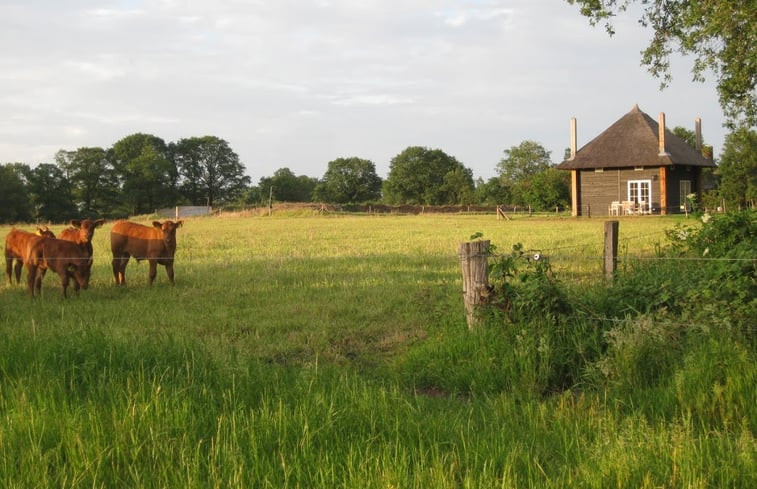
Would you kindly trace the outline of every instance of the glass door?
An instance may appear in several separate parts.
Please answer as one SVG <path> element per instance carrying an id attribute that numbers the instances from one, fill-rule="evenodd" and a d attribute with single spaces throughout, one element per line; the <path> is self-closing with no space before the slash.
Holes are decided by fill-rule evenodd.
<path id="1" fill-rule="evenodd" d="M 651 213 L 651 201 L 652 197 L 651 188 L 651 180 L 632 180 L 628 182 L 628 200 L 634 204 L 636 213 Z"/>
<path id="2" fill-rule="evenodd" d="M 681 180 L 679 184 L 679 195 L 680 209 L 688 213 L 692 210 L 690 203 L 689 195 L 692 194 L 691 185 L 691 181 L 687 180 Z"/>

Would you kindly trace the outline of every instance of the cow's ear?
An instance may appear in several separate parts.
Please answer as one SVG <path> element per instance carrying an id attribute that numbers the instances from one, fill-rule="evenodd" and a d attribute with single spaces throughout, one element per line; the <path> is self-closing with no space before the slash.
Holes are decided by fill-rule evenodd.
<path id="1" fill-rule="evenodd" d="M 176 227 L 182 227 L 183 223 L 183 220 L 178 220 L 180 221 L 176 221 Z"/>
<path id="2" fill-rule="evenodd" d="M 94 227 L 96 228 L 102 226 L 104 223 L 104 219 L 99 219 L 94 222 Z"/>
<path id="3" fill-rule="evenodd" d="M 156 229 L 162 230 L 162 226 L 160 222 L 156 221 L 153 221 L 152 223 L 153 227 L 158 228 Z"/>
<path id="4" fill-rule="evenodd" d="M 81 225 L 81 221 L 79 220 L 71 220 L 70 222 L 73 227 L 79 228 Z"/>

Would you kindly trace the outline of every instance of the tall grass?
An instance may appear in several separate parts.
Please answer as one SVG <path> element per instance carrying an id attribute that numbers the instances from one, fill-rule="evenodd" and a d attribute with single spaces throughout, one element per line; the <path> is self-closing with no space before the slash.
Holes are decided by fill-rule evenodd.
<path id="1" fill-rule="evenodd" d="M 753 345 L 736 335 L 715 335 L 705 328 L 684 328 L 663 316 L 611 317 L 608 294 L 590 290 L 592 279 L 601 275 L 602 221 L 521 219 L 501 222 L 484 216 L 288 217 L 265 218 L 201 218 L 188 220 L 179 231 L 175 287 L 169 286 L 161 267 L 154 287 L 147 287 L 147 264 L 129 263 L 126 289 L 111 285 L 107 225 L 96 233 L 92 288 L 64 301 L 54 277 L 46 277 L 41 299 L 31 301 L 21 286 L 0 287 L 0 487 L 418 487 L 755 487 L 755 374 Z M 585 298 L 573 322 L 510 324 L 496 319 L 473 332 L 466 330 L 456 247 L 477 231 L 504 249 L 516 241 L 550 255 L 556 271 Z M 652 256 L 675 219 L 623 219 L 620 238 L 626 257 Z M 666 372 L 643 372 L 648 363 L 667 366 Z M 554 380 L 569 374 L 570 386 Z"/>

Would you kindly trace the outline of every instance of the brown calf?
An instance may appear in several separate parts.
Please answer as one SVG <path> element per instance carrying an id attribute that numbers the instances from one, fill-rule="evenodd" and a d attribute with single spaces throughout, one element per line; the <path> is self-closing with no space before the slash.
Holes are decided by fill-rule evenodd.
<path id="1" fill-rule="evenodd" d="M 20 230 L 13 228 L 6 237 L 5 250 L 6 272 L 8 283 L 12 285 L 12 275 L 15 274 L 16 284 L 20 283 L 21 270 L 31 247 L 37 241 L 44 238 L 55 238 L 55 234 L 46 226 L 42 227 L 37 226 L 36 234 Z M 15 268 L 13 263 L 16 259 Z"/>
<path id="2" fill-rule="evenodd" d="M 174 273 L 173 266 L 176 247 L 176 229 L 182 226 L 183 220 L 173 222 L 168 220 L 163 222 L 154 221 L 150 227 L 127 221 L 119 221 L 115 223 L 111 231 L 111 248 L 113 256 L 112 266 L 115 280 L 117 285 L 125 285 L 125 270 L 130 257 L 134 257 L 138 262 L 144 259 L 149 260 L 149 284 L 152 285 L 157 273 L 157 264 L 164 264 L 170 284 L 174 285 Z"/>
<path id="3" fill-rule="evenodd" d="M 104 224 L 104 219 L 92 220 L 87 218 L 83 220 L 71 220 L 70 223 L 72 227 L 64 229 L 59 236 L 60 239 L 73 242 L 77 244 L 87 251 L 90 258 L 93 256 L 93 248 L 91 243 L 95 230 Z"/>
<path id="4" fill-rule="evenodd" d="M 79 288 L 87 289 L 91 270 L 91 258 L 83 248 L 72 242 L 59 239 L 47 238 L 36 241 L 30 248 L 26 263 L 27 271 L 27 287 L 32 298 L 34 297 L 36 287 L 37 295 L 41 294 L 41 275 L 47 268 L 58 274 L 61 278 L 62 292 L 63 298 L 67 297 L 66 291 L 70 279 L 74 278 L 74 289 L 78 293 Z"/>

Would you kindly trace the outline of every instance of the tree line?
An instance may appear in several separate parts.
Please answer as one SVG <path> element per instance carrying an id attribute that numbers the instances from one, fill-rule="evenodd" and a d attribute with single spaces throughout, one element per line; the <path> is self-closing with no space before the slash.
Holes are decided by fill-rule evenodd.
<path id="1" fill-rule="evenodd" d="M 252 185 L 238 156 L 226 141 L 214 136 L 192 137 L 169 143 L 154 135 L 138 133 L 122 138 L 110 148 L 86 147 L 71 151 L 61 149 L 55 156 L 55 163 L 42 163 L 32 168 L 23 162 L 0 165 L 0 222 L 62 222 L 74 216 L 114 218 L 151 213 L 160 208 L 179 205 L 238 206 L 266 205 L 270 202 L 317 202 L 337 204 L 381 203 L 391 205 L 507 205 L 528 207 L 536 211 L 568 208 L 570 200 L 570 177 L 568 172 L 557 170 L 551 160 L 551 154 L 538 142 L 527 140 L 506 150 L 496 166 L 497 177 L 474 179 L 472 171 L 454 157 L 441 150 L 417 146 L 408 147 L 391 159 L 389 173 L 386 180 L 377 175 L 375 162 L 357 157 L 341 157 L 329 162 L 321 179 L 293 173 L 289 168 L 281 168 Z M 709 191 L 703 204 L 711 208 L 725 203 L 732 208 L 754 206 L 757 199 L 757 132 L 741 127 L 727 136 L 718 169 L 708 177 L 714 190 Z M 694 147 L 695 133 L 677 126 L 672 131 Z"/>
<path id="2" fill-rule="evenodd" d="M 74 216 L 114 218 L 153 212 L 158 208 L 180 204 L 197 205 L 212 205 L 232 201 L 240 197 L 249 187 L 250 178 L 244 174 L 245 167 L 227 142 L 215 136 L 192 137 L 169 143 L 154 135 L 138 133 L 119 140 L 111 148 L 85 147 L 71 151 L 62 149 L 55 154 L 55 163 L 42 163 L 34 167 L 24 163 L 11 163 L 0 165 L 0 222 L 46 221 L 61 222 Z"/>
<path id="3" fill-rule="evenodd" d="M 472 171 L 454 157 L 441 150 L 417 146 L 408 147 L 391 160 L 389 176 L 384 180 L 377 174 L 375 162 L 357 157 L 344 157 L 328 162 L 326 171 L 321 179 L 295 174 L 288 168 L 282 168 L 252 185 L 238 156 L 226 141 L 215 136 L 191 137 L 168 143 L 154 135 L 139 133 L 122 138 L 109 148 L 91 147 L 57 151 L 54 163 L 42 163 L 34 167 L 24 163 L 7 163 L 0 166 L 0 222 L 62 222 L 74 216 L 114 218 L 151 213 L 158 208 L 180 205 L 237 206 L 264 205 L 270 202 L 292 202 L 416 204 L 422 205 L 509 204 L 529 206 L 536 210 L 567 206 L 569 199 L 568 175 L 553 168 L 548 152 L 538 143 L 527 141 L 506 151 L 498 166 L 500 177 L 474 181 Z"/>

